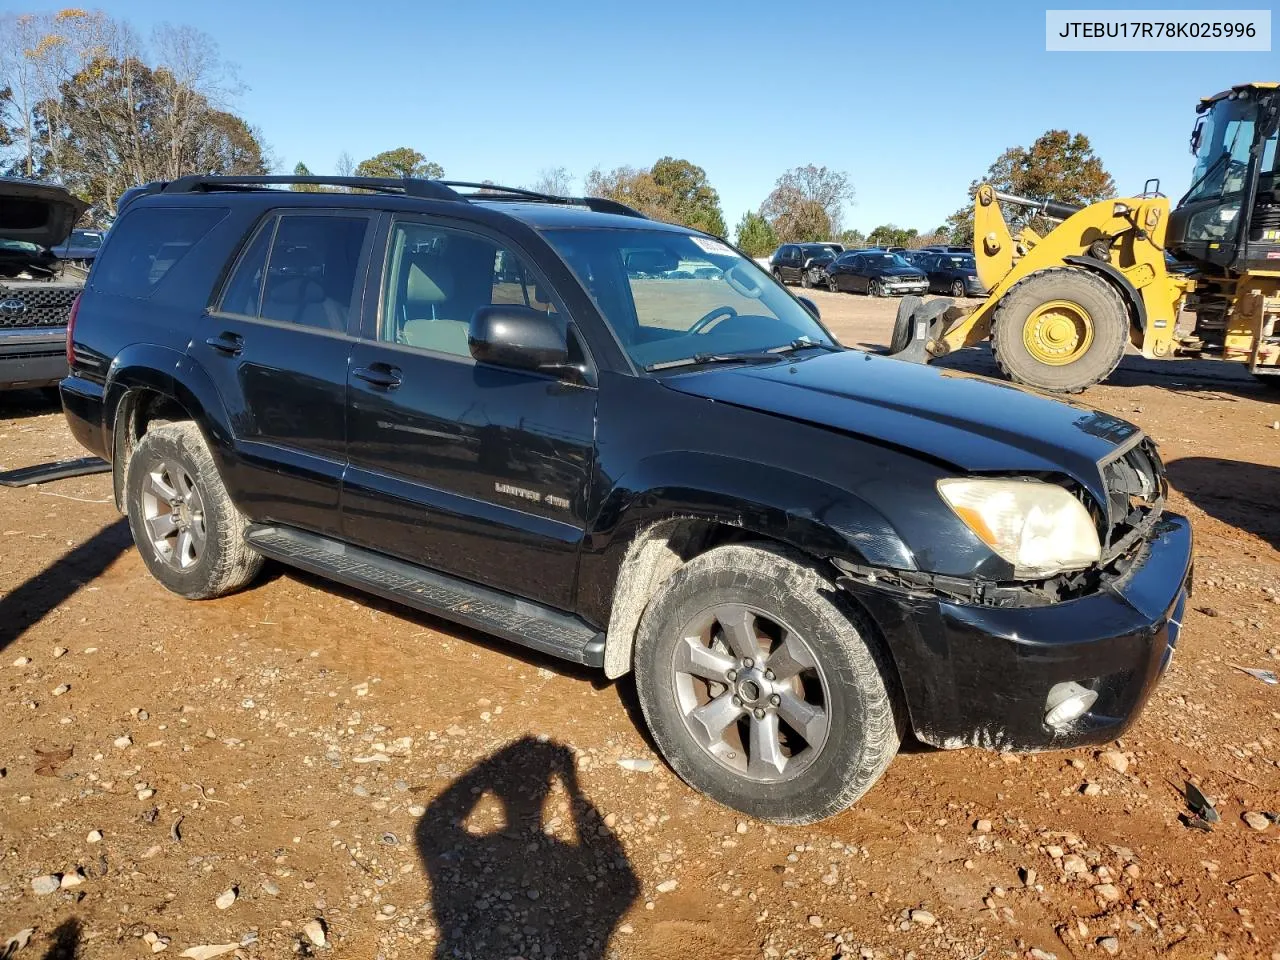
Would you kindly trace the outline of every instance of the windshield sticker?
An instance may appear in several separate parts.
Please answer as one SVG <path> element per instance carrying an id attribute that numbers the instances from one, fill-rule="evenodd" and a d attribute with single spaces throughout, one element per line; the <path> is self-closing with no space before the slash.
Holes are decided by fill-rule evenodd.
<path id="1" fill-rule="evenodd" d="M 705 253 L 721 256 L 731 256 L 735 257 L 738 255 L 732 249 L 722 242 L 697 236 L 689 238 Z"/>

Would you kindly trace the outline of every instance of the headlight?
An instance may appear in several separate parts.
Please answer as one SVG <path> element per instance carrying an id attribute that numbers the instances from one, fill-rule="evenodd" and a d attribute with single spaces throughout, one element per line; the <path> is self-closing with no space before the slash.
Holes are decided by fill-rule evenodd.
<path id="1" fill-rule="evenodd" d="M 968 527 L 990 548 L 1013 565 L 1015 578 L 1043 579 L 1065 571 L 1085 568 L 1101 559 L 1101 549 L 1096 527 L 1086 508 L 1066 490 L 1058 485 L 1034 480 L 998 479 L 943 479 L 937 484 L 940 495 Z"/>

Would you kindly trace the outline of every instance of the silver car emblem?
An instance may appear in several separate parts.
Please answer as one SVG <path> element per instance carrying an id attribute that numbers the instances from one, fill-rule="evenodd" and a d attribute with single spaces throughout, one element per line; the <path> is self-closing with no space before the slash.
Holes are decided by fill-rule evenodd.
<path id="1" fill-rule="evenodd" d="M 26 303 L 22 299 L 13 298 L 0 301 L 0 315 L 11 317 L 16 317 L 21 316 L 27 312 L 28 308 Z"/>

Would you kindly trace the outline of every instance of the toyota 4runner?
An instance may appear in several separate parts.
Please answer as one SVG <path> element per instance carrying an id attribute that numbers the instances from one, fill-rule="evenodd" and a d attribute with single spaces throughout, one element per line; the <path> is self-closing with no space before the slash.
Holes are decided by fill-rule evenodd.
<path id="1" fill-rule="evenodd" d="M 839 347 L 817 313 L 725 242 L 600 199 L 567 199 L 478 184 L 356 178 L 323 180 L 346 192 L 290 192 L 277 186 L 322 178 L 188 178 L 133 190 L 101 251 L 71 327 L 71 373 L 61 385 L 66 417 L 81 443 L 113 464 L 115 496 L 151 574 L 177 595 L 200 600 L 243 588 L 269 557 L 620 678 L 631 671 L 652 736 L 675 772 L 719 801 L 766 820 L 807 823 L 848 807 L 882 775 L 908 729 L 929 745 L 1030 751 L 1110 740 L 1134 720 L 1173 652 L 1190 579 L 1192 534 L 1185 518 L 1165 511 L 1166 479 L 1153 443 L 1129 422 L 982 380 Z"/>

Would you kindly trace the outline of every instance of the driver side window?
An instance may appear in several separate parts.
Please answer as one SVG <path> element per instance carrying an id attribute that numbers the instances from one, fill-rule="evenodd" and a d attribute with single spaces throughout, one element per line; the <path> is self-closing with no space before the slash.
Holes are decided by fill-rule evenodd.
<path id="1" fill-rule="evenodd" d="M 469 358 L 468 333 L 473 315 L 482 307 L 500 304 L 515 304 L 529 307 L 565 322 L 551 298 L 515 253 L 485 237 L 427 223 L 397 222 L 392 229 L 384 276 L 379 340 Z"/>

